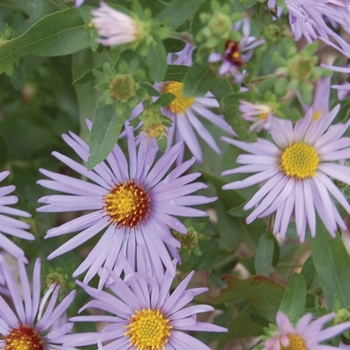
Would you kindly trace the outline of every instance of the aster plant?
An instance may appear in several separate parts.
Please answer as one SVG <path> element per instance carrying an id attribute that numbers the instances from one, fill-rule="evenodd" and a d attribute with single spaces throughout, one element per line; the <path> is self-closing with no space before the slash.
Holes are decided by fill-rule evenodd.
<path id="1" fill-rule="evenodd" d="M 167 270 L 160 284 L 151 276 L 136 272 L 126 274 L 122 281 L 114 272 L 109 272 L 113 282 L 108 284 L 109 292 L 100 291 L 88 286 L 81 286 L 93 299 L 86 304 L 79 312 L 91 308 L 97 308 L 109 314 L 96 316 L 78 316 L 70 319 L 74 322 L 105 322 L 110 323 L 103 328 L 99 334 L 73 334 L 67 342 L 68 346 L 77 346 L 97 343 L 100 349 L 180 349 L 185 349 L 189 347 L 203 350 L 210 348 L 191 335 L 184 332 L 189 331 L 227 332 L 226 328 L 216 325 L 198 321 L 197 315 L 214 309 L 208 305 L 197 305 L 187 306 L 196 296 L 208 290 L 205 288 L 198 288 L 186 289 L 195 271 L 193 271 L 169 294 L 169 290 L 174 277 L 173 272 Z"/>
<path id="2" fill-rule="evenodd" d="M 43 0 L 29 1 L 7 0 L 0 3 L 0 255 L 0 348 L 11 350 L 94 348 L 145 350 L 183 349 L 240 350 L 264 349 L 303 350 L 346 348 L 350 347 L 350 267 L 349 245 L 350 215 L 349 47 L 350 9 L 349 0 L 106 0 Z M 144 320 L 155 321 L 148 334 Z"/>
<path id="3" fill-rule="evenodd" d="M 51 180 L 39 180 L 39 185 L 65 193 L 64 195 L 54 195 L 42 197 L 38 202 L 46 204 L 37 210 L 44 212 L 58 212 L 90 210 L 93 211 L 48 231 L 46 237 L 47 238 L 78 232 L 76 236 L 62 245 L 49 255 L 49 259 L 56 257 L 79 246 L 105 229 L 102 237 L 73 275 L 76 276 L 88 270 L 83 282 L 88 283 L 102 266 L 119 269 L 119 260 L 124 255 L 134 269 L 153 272 L 159 281 L 162 277 L 163 264 L 170 269 L 172 265 L 170 256 L 166 247 L 175 258 L 180 244 L 171 234 L 169 227 L 186 235 L 187 229 L 175 216 L 198 217 L 207 216 L 206 212 L 190 207 L 194 205 L 210 203 L 217 199 L 193 194 L 196 191 L 207 187 L 203 182 L 192 182 L 199 177 L 201 173 L 184 174 L 196 160 L 194 159 L 184 162 L 167 174 L 176 159 L 179 155 L 183 146 L 179 143 L 168 150 L 159 160 L 155 161 L 157 146 L 146 138 L 141 136 L 139 147 L 136 146 L 133 132 L 131 126 L 126 126 L 127 142 L 129 162 L 118 144 L 116 145 L 105 161 L 90 171 L 76 161 L 56 152 L 52 154 L 68 166 L 95 183 L 90 183 L 86 181 L 69 177 L 46 170 L 40 171 Z M 64 141 L 86 162 L 89 155 L 89 146 L 75 134 L 63 135 Z M 104 284 L 106 278 L 105 274 L 101 276 L 100 287 Z"/>
<path id="4" fill-rule="evenodd" d="M 51 349 L 62 349 L 71 350 L 72 347 L 63 346 L 64 337 L 73 327 L 73 323 L 69 322 L 64 322 L 58 325 L 59 318 L 63 316 L 73 301 L 75 295 L 75 291 L 70 292 L 61 302 L 56 305 L 58 299 L 60 287 L 53 283 L 41 299 L 41 264 L 40 259 L 36 259 L 32 278 L 33 286 L 31 287 L 22 257 L 18 261 L 18 270 L 21 288 L 18 288 L 12 272 L 1 255 L 0 260 L 1 270 L 5 280 L 5 284 L 9 291 L 10 302 L 0 295 L 0 322 L 1 326 L 0 331 L 1 336 L 0 341 L 0 347 L 3 349 L 36 349 L 40 350 Z"/>

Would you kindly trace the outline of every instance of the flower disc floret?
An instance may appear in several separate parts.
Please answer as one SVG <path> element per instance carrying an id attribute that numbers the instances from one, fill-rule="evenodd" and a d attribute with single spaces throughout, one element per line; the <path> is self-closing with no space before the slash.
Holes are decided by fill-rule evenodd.
<path id="1" fill-rule="evenodd" d="M 182 114 L 193 104 L 194 100 L 194 98 L 187 98 L 183 95 L 182 90 L 183 92 L 183 83 L 177 82 L 170 82 L 166 84 L 163 92 L 166 93 L 171 93 L 177 97 L 170 103 L 169 107 L 171 111 L 171 112 L 176 113 Z"/>
<path id="2" fill-rule="evenodd" d="M 149 309 L 144 309 L 142 310 L 136 310 L 135 314 L 130 318 L 130 324 L 127 326 L 129 329 L 125 334 L 126 337 L 130 337 L 130 345 L 135 346 L 139 349 L 151 350 L 152 349 L 163 349 L 168 341 L 168 337 L 170 336 L 170 331 L 173 327 L 169 325 L 169 319 L 165 318 L 159 309 L 155 310 Z"/>
<path id="3" fill-rule="evenodd" d="M 115 225 L 118 227 L 127 227 L 131 228 L 136 226 L 148 216 L 150 209 L 150 198 L 147 192 L 133 181 L 127 181 L 121 184 L 116 185 L 110 190 L 109 194 L 105 196 L 105 204 L 104 209 L 110 218 L 110 223 Z"/>
<path id="4" fill-rule="evenodd" d="M 287 337 L 289 341 L 289 345 L 287 346 L 283 346 L 281 343 L 281 350 L 307 350 L 305 346 L 305 344 L 302 338 L 295 334 L 288 334 Z"/>
<path id="5" fill-rule="evenodd" d="M 286 148 L 283 152 L 281 156 L 281 169 L 287 176 L 294 177 L 298 179 L 303 179 L 309 177 L 316 176 L 316 172 L 319 162 L 319 158 L 314 148 L 311 146 L 303 142 L 297 142 Z"/>
<path id="6" fill-rule="evenodd" d="M 4 350 L 46 350 L 45 344 L 43 340 L 36 330 L 29 326 L 22 325 L 18 328 L 13 330 L 9 335 L 5 336 L 5 346 Z"/>

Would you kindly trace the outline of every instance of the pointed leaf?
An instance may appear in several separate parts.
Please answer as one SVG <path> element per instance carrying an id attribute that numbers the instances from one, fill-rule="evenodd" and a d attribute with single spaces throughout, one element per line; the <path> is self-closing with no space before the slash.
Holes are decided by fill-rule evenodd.
<path id="1" fill-rule="evenodd" d="M 94 121 L 91 132 L 90 150 L 90 154 L 88 159 L 87 166 L 89 170 L 93 169 L 96 165 L 103 161 L 109 154 L 117 143 L 119 137 L 120 131 L 127 117 L 121 115 L 117 114 L 114 105 L 108 105 L 97 109 L 94 119 Z"/>
<path id="2" fill-rule="evenodd" d="M 256 251 L 255 258 L 255 269 L 257 274 L 260 275 L 267 276 L 269 275 L 272 264 L 274 253 L 274 241 L 273 237 L 268 236 L 264 234 L 260 236 L 260 238 L 258 246 Z"/>

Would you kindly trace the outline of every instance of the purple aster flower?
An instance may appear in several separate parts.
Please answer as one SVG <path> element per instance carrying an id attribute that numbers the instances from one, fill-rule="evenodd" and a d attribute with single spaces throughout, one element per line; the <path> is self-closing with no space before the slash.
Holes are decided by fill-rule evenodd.
<path id="1" fill-rule="evenodd" d="M 330 85 L 332 86 L 330 87 L 338 90 L 338 97 L 341 101 L 342 100 L 349 96 L 350 90 L 350 83 L 346 82 L 345 82 L 341 84 Z M 350 65 L 345 66 L 347 67 L 334 66 L 325 64 L 321 64 L 322 67 L 332 70 L 336 72 L 344 73 L 350 76 Z"/>
<path id="2" fill-rule="evenodd" d="M 227 40 L 225 47 L 224 53 L 210 53 L 208 60 L 210 62 L 217 62 L 222 61 L 222 64 L 217 72 L 221 75 L 231 75 L 235 77 L 235 82 L 239 83 L 242 81 L 243 77 L 241 73 L 241 68 L 245 62 L 249 61 L 253 55 L 254 49 L 264 43 L 264 39 L 258 39 L 254 36 L 250 36 L 250 21 L 248 17 L 246 17 L 241 21 L 237 22 L 234 26 L 233 30 L 238 31 L 242 26 L 242 33 L 243 35 L 239 43 L 231 40 Z"/>
<path id="3" fill-rule="evenodd" d="M 326 323 L 334 318 L 335 314 L 333 313 L 323 316 L 316 320 L 312 321 L 312 314 L 306 314 L 297 322 L 296 326 L 293 326 L 287 316 L 283 312 L 278 311 L 276 319 L 279 329 L 274 332 L 274 336 L 265 342 L 265 350 L 301 349 L 310 350 L 323 350 L 337 348 L 327 345 L 321 345 L 322 342 L 338 335 L 344 331 L 350 328 L 350 322 L 348 322 L 322 329 Z"/>
<path id="4" fill-rule="evenodd" d="M 83 283 L 88 283 L 101 267 L 118 268 L 118 262 L 124 254 L 134 271 L 153 271 L 156 277 L 162 278 L 163 264 L 168 268 L 173 267 L 167 247 L 173 257 L 178 257 L 177 249 L 181 244 L 170 234 L 170 228 L 185 234 L 187 230 L 183 224 L 173 216 L 196 217 L 208 216 L 206 212 L 189 206 L 209 203 L 217 199 L 191 194 L 208 186 L 202 182 L 193 182 L 201 173 L 184 174 L 196 160 L 191 159 L 169 172 L 172 165 L 182 150 L 183 145 L 179 143 L 167 150 L 159 160 L 155 162 L 157 148 L 143 135 L 139 135 L 139 145 L 136 145 L 132 127 L 126 126 L 129 162 L 117 144 L 105 161 L 96 166 L 93 170 L 88 171 L 85 166 L 57 152 L 52 152 L 55 157 L 80 174 L 93 182 L 93 183 L 41 169 L 42 173 L 51 179 L 37 181 L 42 186 L 65 193 L 65 195 L 54 195 L 42 197 L 38 202 L 46 204 L 37 211 L 50 212 L 93 211 L 50 230 L 44 238 L 50 238 L 75 232 L 79 233 L 49 255 L 48 260 L 61 255 L 81 245 L 100 232 L 105 230 L 101 238 L 72 276 L 76 276 L 88 270 Z M 85 163 L 89 155 L 89 146 L 72 132 L 70 136 L 62 135 L 65 141 Z M 102 287 L 108 274 L 102 272 L 99 286 Z"/>
<path id="5" fill-rule="evenodd" d="M 11 305 L 0 295 L 0 348 L 8 350 L 27 349 L 45 350 L 50 349 L 70 350 L 75 348 L 63 346 L 64 336 L 73 328 L 73 323 L 65 323 L 58 328 L 51 327 L 66 311 L 72 302 L 75 296 L 75 291 L 73 291 L 67 296 L 56 306 L 60 288 L 53 283 L 40 301 L 41 286 L 40 279 L 40 259 L 37 259 L 34 267 L 32 285 L 32 290 L 25 269 L 23 259 L 18 260 L 19 273 L 21 288 L 19 289 L 13 277 L 11 270 L 0 255 L 0 263 L 9 293 L 11 301 Z M 22 300 L 21 295 L 23 295 L 24 301 Z"/>
<path id="6" fill-rule="evenodd" d="M 273 115 L 272 107 L 266 104 L 255 103 L 255 104 L 242 100 L 240 100 L 239 109 L 242 114 L 241 116 L 244 120 L 249 121 L 253 123 L 249 129 L 250 132 L 254 131 L 259 132 L 263 129 L 270 131 L 273 127 L 275 121 L 277 117 Z"/>
<path id="7" fill-rule="evenodd" d="M 79 316 L 69 319 L 74 322 L 103 322 L 110 323 L 98 334 L 94 333 L 72 334 L 67 342 L 67 346 L 84 346 L 90 344 L 98 344 L 99 349 L 110 350 L 114 349 L 123 350 L 159 349 L 172 350 L 185 350 L 189 349 L 204 350 L 209 350 L 210 348 L 194 337 L 183 332 L 186 331 L 228 332 L 226 328 L 211 324 L 197 321 L 197 314 L 215 310 L 210 305 L 197 305 L 187 306 L 195 296 L 206 292 L 208 288 L 200 288 L 186 289 L 193 275 L 194 270 L 183 280 L 170 295 L 169 291 L 174 277 L 173 271 L 166 271 L 159 284 L 151 275 L 145 275 L 138 272 L 126 275 L 124 281 L 111 271 L 110 274 L 114 283 L 107 285 L 112 293 L 101 291 L 78 282 L 93 299 L 84 306 L 79 312 L 91 307 L 110 313 L 107 315 L 97 315 Z"/>
<path id="8" fill-rule="evenodd" d="M 123 44 L 128 43 L 132 43 L 138 39 L 139 34 L 143 35 L 140 31 L 137 22 L 132 18 L 124 13 L 112 8 L 105 4 L 106 3 L 101 2 L 99 8 L 91 11 L 91 13 L 93 16 L 92 22 L 95 28 L 97 29 L 100 36 L 105 38 L 97 40 L 100 44 L 107 46 L 114 46 Z"/>
<path id="9" fill-rule="evenodd" d="M 330 28 L 329 24 L 336 28 L 340 26 L 344 29 L 349 32 L 350 24 L 350 7 L 347 1 L 341 0 L 284 0 L 288 9 L 291 28 L 297 42 L 303 35 L 309 44 L 316 39 L 320 39 L 328 45 L 333 47 L 350 58 L 350 47 L 349 43 L 333 30 Z"/>
<path id="10" fill-rule="evenodd" d="M 75 2 L 75 6 L 78 7 L 79 7 L 83 4 L 85 0 L 76 0 Z"/>
<path id="11" fill-rule="evenodd" d="M 316 233 L 316 212 L 333 238 L 338 226 L 343 230 L 347 228 L 334 203 L 332 197 L 350 214 L 350 205 L 331 179 L 335 179 L 350 185 L 350 168 L 334 162 L 350 158 L 350 139 L 341 137 L 346 131 L 350 123 L 331 125 L 339 110 L 339 104 L 328 114 L 312 122 L 313 112 L 310 108 L 305 117 L 299 120 L 293 128 L 292 122 L 287 120 L 277 120 L 277 124 L 270 132 L 273 142 L 259 138 L 257 142 L 248 144 L 244 142 L 223 138 L 223 140 L 251 154 L 239 155 L 236 162 L 244 165 L 234 169 L 224 171 L 222 175 L 241 173 L 256 173 L 241 181 L 235 181 L 223 186 L 225 190 L 245 188 L 260 183 L 264 183 L 244 207 L 245 210 L 255 208 L 245 221 L 249 224 L 256 219 L 268 216 L 275 212 L 274 234 L 280 233 L 284 239 L 293 211 L 295 217 L 296 231 L 302 242 L 305 238 L 306 223 L 308 225 L 313 238 Z"/>
<path id="12" fill-rule="evenodd" d="M 215 140 L 211 134 L 200 121 L 199 117 L 204 118 L 221 129 L 233 135 L 234 133 L 231 128 L 222 115 L 219 115 L 210 110 L 210 108 L 220 108 L 219 103 L 209 91 L 204 97 L 187 98 L 182 94 L 183 87 L 183 83 L 173 81 L 162 84 L 160 88 L 162 93 L 171 93 L 176 96 L 169 106 L 162 108 L 162 113 L 174 122 L 168 131 L 168 148 L 176 142 L 185 142 L 190 151 L 196 158 L 198 162 L 202 163 L 203 159 L 203 155 L 199 141 L 197 139 L 196 132 L 216 153 L 220 154 L 221 152 Z M 180 162 L 182 161 L 184 155 L 181 155 Z"/>
<path id="13" fill-rule="evenodd" d="M 21 249 L 2 233 L 16 237 L 28 240 L 35 240 L 35 236 L 24 230 L 30 228 L 30 225 L 22 221 L 6 216 L 7 215 L 11 215 L 20 216 L 28 218 L 32 216 L 24 211 L 9 207 L 7 206 L 18 202 L 18 197 L 14 195 L 7 196 L 15 190 L 15 186 L 11 185 L 9 186 L 0 187 L 0 248 L 6 251 L 17 259 L 24 255 L 23 249 Z M 4 171 L 0 173 L 0 182 L 4 180 L 10 173 L 9 171 Z M 25 258 L 23 259 L 27 262 Z"/>

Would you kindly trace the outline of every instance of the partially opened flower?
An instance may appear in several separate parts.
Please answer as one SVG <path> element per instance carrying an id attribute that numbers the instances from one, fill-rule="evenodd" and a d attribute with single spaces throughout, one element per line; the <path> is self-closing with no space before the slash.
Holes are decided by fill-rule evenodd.
<path id="1" fill-rule="evenodd" d="M 12 218 L 6 215 L 21 216 L 27 218 L 32 216 L 26 212 L 13 208 L 7 206 L 18 202 L 18 197 L 14 195 L 7 196 L 15 190 L 15 186 L 12 185 L 8 186 L 0 187 L 0 248 L 6 251 L 17 259 L 24 255 L 24 251 L 20 248 L 8 238 L 4 234 L 28 240 L 33 240 L 36 238 L 34 236 L 25 230 L 30 228 L 30 225 L 24 222 L 17 219 Z M 6 178 L 10 173 L 9 171 L 4 171 L 0 173 L 0 182 Z"/>
<path id="2" fill-rule="evenodd" d="M 66 311 L 74 299 L 75 291 L 73 291 L 62 300 L 62 302 L 56 305 L 60 288 L 53 283 L 42 298 L 40 298 L 41 291 L 40 274 L 40 259 L 37 259 L 34 267 L 32 283 L 32 288 L 30 288 L 30 283 L 24 265 L 23 260 L 18 260 L 19 273 L 21 288 L 18 287 L 10 269 L 0 255 L 0 264 L 9 293 L 10 303 L 0 296 L 0 348 L 7 350 L 47 350 L 51 349 L 70 350 L 73 348 L 63 346 L 64 337 L 73 328 L 73 322 L 65 323 L 57 328 L 51 327 Z M 21 295 L 23 295 L 23 301 Z"/>
<path id="3" fill-rule="evenodd" d="M 225 190 L 245 188 L 257 184 L 263 184 L 244 207 L 245 210 L 253 209 L 246 220 L 248 224 L 258 218 L 262 218 L 275 213 L 275 220 L 273 230 L 274 234 L 280 233 L 284 239 L 293 212 L 295 217 L 296 231 L 302 242 L 305 238 L 306 224 L 308 224 L 312 236 L 316 235 L 316 212 L 333 238 L 338 227 L 343 230 L 347 228 L 334 203 L 333 198 L 350 214 L 350 205 L 332 180 L 336 179 L 350 185 L 350 169 L 346 166 L 336 162 L 350 158 L 350 139 L 341 137 L 346 131 L 350 123 L 331 125 L 339 110 L 339 104 L 332 111 L 316 121 L 312 121 L 313 113 L 311 107 L 306 116 L 298 121 L 293 128 L 292 122 L 278 119 L 276 125 L 270 132 L 273 142 L 265 139 L 259 139 L 254 143 L 247 143 L 226 138 L 223 140 L 249 153 L 238 156 L 236 162 L 244 165 L 231 170 L 224 171 L 222 175 L 241 173 L 256 173 L 243 180 L 229 183 L 223 186 Z"/>
<path id="4" fill-rule="evenodd" d="M 336 336 L 350 328 L 350 322 L 348 322 L 333 326 L 324 328 L 325 324 L 334 318 L 335 315 L 333 313 L 323 316 L 316 320 L 312 321 L 312 314 L 305 314 L 297 323 L 294 327 L 284 312 L 278 311 L 276 319 L 279 329 L 274 332 L 273 337 L 265 342 L 264 350 L 323 350 L 336 348 L 329 345 L 322 345 L 322 342 Z"/>
<path id="5" fill-rule="evenodd" d="M 271 130 L 277 117 L 274 117 L 272 107 L 266 104 L 262 104 L 258 103 L 253 104 L 247 101 L 240 100 L 239 109 L 242 114 L 241 116 L 244 120 L 254 122 L 249 129 L 249 131 L 253 131 L 260 132 L 263 128 L 267 130 Z"/>
<path id="6" fill-rule="evenodd" d="M 115 9 L 114 9 L 102 2 L 101 1 L 100 7 L 97 9 L 91 11 L 93 17 L 92 22 L 94 26 L 98 31 L 99 35 L 104 38 L 97 40 L 102 44 L 108 46 L 112 46 L 119 45 L 127 43 L 131 43 L 135 41 L 144 34 L 140 32 L 140 23 L 137 22 L 132 18 L 126 14 Z"/>
<path id="7" fill-rule="evenodd" d="M 132 267 L 136 271 L 152 271 L 158 278 L 162 278 L 164 264 L 168 269 L 172 267 L 170 254 L 176 258 L 180 243 L 171 235 L 170 228 L 185 234 L 188 230 L 175 216 L 194 217 L 208 216 L 205 211 L 193 208 L 190 206 L 209 203 L 217 199 L 191 194 L 208 186 L 202 182 L 193 182 L 201 173 L 184 174 L 194 162 L 194 158 L 169 171 L 181 151 L 183 144 L 177 144 L 171 148 L 156 162 L 157 147 L 144 135 L 140 135 L 137 147 L 132 129 L 127 125 L 126 130 L 129 155 L 128 161 L 119 145 L 116 145 L 105 161 L 88 171 L 85 166 L 57 152 L 53 152 L 54 156 L 93 183 L 41 169 L 42 173 L 51 179 L 37 181 L 44 187 L 66 193 L 65 195 L 54 195 L 42 197 L 38 202 L 46 204 L 37 210 L 44 212 L 66 212 L 87 210 L 92 211 L 58 227 L 48 230 L 46 238 L 77 232 L 79 233 L 48 256 L 50 260 L 81 245 L 103 230 L 104 234 L 74 273 L 74 277 L 88 270 L 83 282 L 87 283 L 99 271 L 100 267 L 118 268 L 118 262 L 122 252 Z M 72 132 L 71 136 L 63 135 L 65 141 L 85 163 L 89 156 L 89 146 Z M 102 287 L 107 276 L 102 273 L 99 286 Z"/>
<path id="8" fill-rule="evenodd" d="M 171 294 L 168 293 L 174 278 L 173 272 L 166 271 L 160 284 L 151 275 L 147 276 L 141 273 L 127 274 L 124 281 L 111 271 L 113 283 L 108 285 L 111 292 L 101 291 L 89 286 L 85 286 L 78 282 L 93 299 L 84 306 L 79 312 L 91 307 L 107 312 L 109 315 L 99 315 L 79 316 L 69 319 L 75 322 L 105 322 L 109 324 L 103 328 L 98 337 L 95 333 L 86 333 L 71 335 L 65 345 L 72 346 L 83 346 L 91 344 L 98 344 L 99 349 L 110 350 L 114 349 L 123 350 L 144 350 L 148 349 L 161 350 L 185 350 L 189 349 L 204 350 L 209 350 L 210 348 L 194 337 L 184 332 L 187 331 L 227 332 L 226 328 L 204 322 L 197 321 L 197 314 L 215 310 L 210 305 L 197 305 L 187 306 L 196 295 L 206 292 L 208 288 L 200 288 L 186 289 L 193 275 L 194 270 L 183 280 Z"/>
<path id="9" fill-rule="evenodd" d="M 233 30 L 239 30 L 241 27 L 243 36 L 239 42 L 236 42 L 231 40 L 227 40 L 224 52 L 222 53 L 215 52 L 210 54 L 208 61 L 211 62 L 218 62 L 222 61 L 222 64 L 217 72 L 221 75 L 231 75 L 235 78 L 235 82 L 240 83 L 243 77 L 241 72 L 241 68 L 245 63 L 251 59 L 254 53 L 255 48 L 263 44 L 265 40 L 261 39 L 257 39 L 255 36 L 250 36 L 250 21 L 248 17 L 244 17 L 242 21 L 237 22 L 234 26 Z"/>

